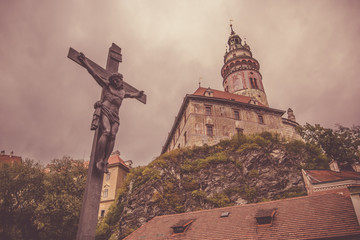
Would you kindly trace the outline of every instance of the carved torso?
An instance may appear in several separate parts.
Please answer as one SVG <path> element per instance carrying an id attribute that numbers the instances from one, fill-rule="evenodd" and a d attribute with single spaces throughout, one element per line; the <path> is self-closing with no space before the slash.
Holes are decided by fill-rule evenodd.
<path id="1" fill-rule="evenodd" d="M 112 88 L 113 87 L 108 86 L 107 88 L 104 88 L 103 97 L 103 104 L 108 107 L 113 111 L 119 112 L 118 111 L 119 109 L 125 96 L 125 91 L 124 89 L 120 89 L 120 90 Z"/>

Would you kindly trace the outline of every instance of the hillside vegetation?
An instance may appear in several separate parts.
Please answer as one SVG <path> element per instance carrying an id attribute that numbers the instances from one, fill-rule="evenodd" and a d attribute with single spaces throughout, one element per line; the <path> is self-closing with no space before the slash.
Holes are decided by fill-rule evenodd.
<path id="1" fill-rule="evenodd" d="M 121 239 L 149 220 L 158 215 L 170 214 L 242 204 L 259 202 L 290 197 L 305 195 L 305 189 L 300 169 L 327 169 L 329 160 L 320 148 L 313 144 L 300 141 L 287 142 L 276 135 L 265 132 L 260 134 L 251 136 L 239 135 L 229 140 L 222 141 L 214 146 L 207 146 L 178 149 L 160 156 L 148 165 L 132 169 L 127 177 L 125 186 L 121 190 L 115 202 L 109 210 L 107 215 L 100 221 L 97 230 L 97 239 Z"/>

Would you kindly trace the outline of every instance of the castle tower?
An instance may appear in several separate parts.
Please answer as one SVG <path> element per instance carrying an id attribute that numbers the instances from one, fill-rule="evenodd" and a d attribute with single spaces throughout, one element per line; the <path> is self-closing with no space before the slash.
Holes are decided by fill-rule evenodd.
<path id="1" fill-rule="evenodd" d="M 252 57 L 252 53 L 249 46 L 246 43 L 242 44 L 242 40 L 233 30 L 232 25 L 230 25 L 231 31 L 230 36 L 228 40 L 228 49 L 225 54 L 224 59 L 224 64 L 221 70 L 221 74 L 223 78 L 223 85 L 225 92 L 246 96 L 251 98 L 268 107 L 267 99 L 264 88 L 262 82 L 262 77 L 260 71 L 259 73 L 260 66 L 257 60 Z"/>

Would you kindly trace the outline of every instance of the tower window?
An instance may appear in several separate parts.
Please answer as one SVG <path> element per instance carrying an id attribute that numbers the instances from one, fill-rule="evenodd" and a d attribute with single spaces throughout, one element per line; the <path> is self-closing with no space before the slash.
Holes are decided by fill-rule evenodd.
<path id="1" fill-rule="evenodd" d="M 187 132 L 185 132 L 184 135 L 184 145 L 188 144 L 187 143 Z"/>
<path id="2" fill-rule="evenodd" d="M 254 78 L 254 85 L 256 89 L 258 89 L 257 80 L 258 79 Z"/>
<path id="3" fill-rule="evenodd" d="M 212 137 L 213 135 L 213 125 L 206 125 L 206 130 L 207 136 L 208 136 Z"/>
<path id="4" fill-rule="evenodd" d="M 105 180 L 106 179 L 107 182 L 110 178 L 110 173 L 107 173 L 106 176 Z"/>
<path id="5" fill-rule="evenodd" d="M 105 189 L 103 192 L 103 198 L 107 198 L 108 196 L 108 189 Z"/>
<path id="6" fill-rule="evenodd" d="M 239 111 L 235 110 L 234 113 L 234 117 L 236 120 L 240 120 L 240 116 Z"/>
<path id="7" fill-rule="evenodd" d="M 212 113 L 212 107 L 211 106 L 207 106 L 206 105 L 205 110 L 206 115 L 211 115 Z"/>
<path id="8" fill-rule="evenodd" d="M 262 115 L 258 115 L 259 122 L 260 124 L 264 124 L 264 120 Z"/>

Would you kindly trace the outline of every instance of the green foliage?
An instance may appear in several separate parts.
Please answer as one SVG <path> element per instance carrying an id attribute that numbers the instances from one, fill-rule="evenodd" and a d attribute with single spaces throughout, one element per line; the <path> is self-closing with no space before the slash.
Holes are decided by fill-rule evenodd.
<path id="1" fill-rule="evenodd" d="M 160 171 L 154 168 L 154 166 L 141 166 L 143 167 L 138 167 L 131 169 L 131 170 L 127 177 L 127 182 L 134 181 L 134 186 L 132 187 L 136 188 L 142 185 L 146 182 L 159 179 L 161 178 Z"/>
<path id="2" fill-rule="evenodd" d="M 237 193 L 241 193 L 243 191 L 239 188 L 235 187 L 228 187 L 230 188 L 226 188 L 224 191 L 225 194 L 230 197 L 232 195 Z"/>
<path id="3" fill-rule="evenodd" d="M 86 169 L 82 161 L 77 161 L 73 160 L 69 157 L 63 157 L 65 158 L 53 160 L 46 171 L 38 164 L 34 164 L 31 160 L 25 160 L 22 164 L 6 165 L 0 166 L 0 222 L 0 239 L 27 239 L 31 240 L 54 239 L 75 239 L 86 178 Z"/>
<path id="4" fill-rule="evenodd" d="M 224 207 L 229 206 L 231 201 L 225 193 L 217 193 L 212 196 L 213 197 L 209 197 L 208 196 L 207 201 L 213 204 L 214 206 L 219 207 Z"/>
<path id="5" fill-rule="evenodd" d="M 342 168 L 349 168 L 351 164 L 358 160 L 360 156 L 360 126 L 354 126 L 350 128 L 339 125 L 336 126 L 336 129 L 324 128 L 318 124 L 312 125 L 308 123 L 302 127 L 298 129 L 302 137 L 307 141 L 311 143 L 315 144 L 321 148 L 331 160 L 337 161 Z"/>
<path id="6" fill-rule="evenodd" d="M 87 169 L 84 165 L 83 161 L 74 160 L 66 156 L 61 159 L 55 159 L 48 166 L 49 171 L 44 177 L 45 192 L 43 201 L 39 203 L 35 212 L 37 225 L 43 239 L 75 239 L 82 201 L 82 197 L 84 192 L 85 186 Z"/>
<path id="7" fill-rule="evenodd" d="M 203 191 L 201 190 L 194 190 L 193 192 L 192 190 L 191 196 L 194 198 L 202 200 L 206 199 L 207 194 Z"/>
<path id="8" fill-rule="evenodd" d="M 328 163 L 329 161 L 327 157 L 319 147 L 313 143 L 296 140 L 296 141 L 289 142 L 285 144 L 285 148 L 286 148 L 288 154 L 297 156 L 301 156 L 302 160 L 305 161 L 303 165 L 299 166 L 299 168 L 312 169 L 328 169 Z"/>
<path id="9" fill-rule="evenodd" d="M 104 221 L 101 221 L 99 225 L 97 226 L 96 231 L 96 240 L 103 240 L 107 239 L 110 231 L 109 225 Z"/>
<path id="10" fill-rule="evenodd" d="M 240 146 L 236 151 L 238 153 L 240 153 L 246 150 L 255 150 L 260 149 L 260 147 L 257 143 L 253 142 L 254 143 L 245 143 Z"/>
<path id="11" fill-rule="evenodd" d="M 219 152 L 209 156 L 205 158 L 205 160 L 206 164 L 219 163 L 224 163 L 228 162 L 228 158 L 227 154 L 223 151 L 221 152 Z"/>
<path id="12" fill-rule="evenodd" d="M 306 191 L 304 191 L 302 187 L 293 187 L 288 190 L 283 192 L 276 197 L 276 199 L 291 198 L 296 197 L 303 196 L 307 195 Z"/>
<path id="13" fill-rule="evenodd" d="M 31 240 L 39 239 L 39 232 L 37 231 L 37 227 L 34 221 L 34 213 L 38 203 L 43 201 L 45 189 L 43 184 L 44 174 L 40 165 L 36 164 L 29 160 L 25 160 L 22 164 L 5 165 L 0 165 L 0 239 L 17 240 L 27 239 Z"/>
<path id="14" fill-rule="evenodd" d="M 155 167 L 159 168 L 164 169 L 168 166 L 168 163 L 165 161 L 167 160 L 161 157 L 159 157 L 157 158 L 147 166 L 150 167 Z"/>
<path id="15" fill-rule="evenodd" d="M 250 187 L 247 185 L 246 185 L 243 190 L 242 198 L 243 198 L 249 202 L 250 203 L 256 202 L 254 201 L 256 200 L 258 193 L 258 189 L 255 187 Z"/>
<path id="16" fill-rule="evenodd" d="M 190 176 L 184 176 L 182 180 L 184 181 L 182 181 L 182 185 L 184 189 L 184 190 L 189 191 L 191 191 L 197 189 L 199 187 L 199 183 L 193 178 Z"/>

